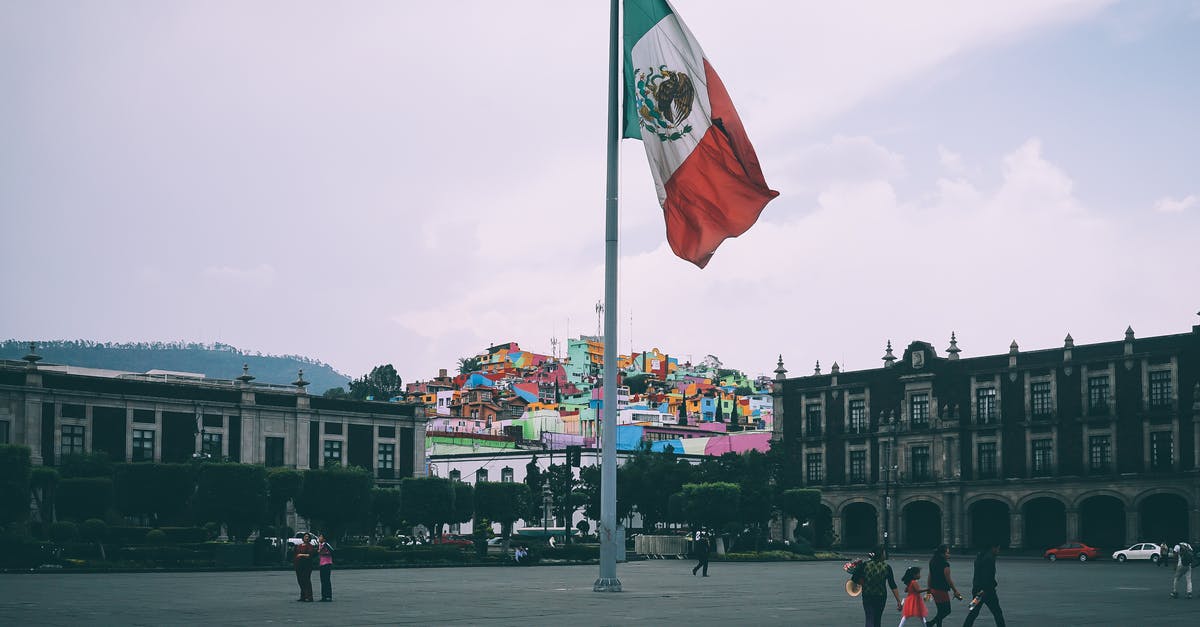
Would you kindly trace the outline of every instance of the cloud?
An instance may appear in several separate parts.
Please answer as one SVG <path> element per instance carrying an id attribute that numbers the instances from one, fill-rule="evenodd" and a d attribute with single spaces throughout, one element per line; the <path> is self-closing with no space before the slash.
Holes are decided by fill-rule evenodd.
<path id="1" fill-rule="evenodd" d="M 783 155 L 778 165 L 785 173 L 784 177 L 773 184 L 786 193 L 813 192 L 841 183 L 878 180 L 892 181 L 902 178 L 907 174 L 903 156 L 889 150 L 868 137 L 835 135 L 830 141 L 802 146 L 789 155 Z"/>
<path id="2" fill-rule="evenodd" d="M 961 155 L 952 151 L 944 146 L 939 144 L 937 148 L 940 163 L 943 168 L 951 174 L 960 175 L 965 172 L 965 167 Z"/>
<path id="3" fill-rule="evenodd" d="M 1182 213 L 1197 205 L 1200 200 L 1196 195 L 1189 195 L 1181 199 L 1176 199 L 1172 197 L 1164 197 L 1158 200 L 1154 206 L 1154 211 L 1162 213 Z"/>
<path id="4" fill-rule="evenodd" d="M 274 282 L 276 272 L 272 265 L 263 263 L 253 267 L 243 268 L 228 266 L 211 266 L 204 268 L 201 274 L 207 279 L 225 283 L 240 284 L 268 285 Z"/>

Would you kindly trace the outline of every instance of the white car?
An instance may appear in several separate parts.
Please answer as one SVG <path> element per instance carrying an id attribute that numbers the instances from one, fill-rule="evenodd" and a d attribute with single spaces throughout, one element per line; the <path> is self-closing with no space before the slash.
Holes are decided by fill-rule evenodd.
<path id="1" fill-rule="evenodd" d="M 1128 560 L 1149 560 L 1156 563 L 1162 558 L 1159 546 L 1153 543 L 1137 543 L 1126 549 L 1120 550 L 1113 553 L 1112 558 L 1120 562 L 1124 562 Z"/>

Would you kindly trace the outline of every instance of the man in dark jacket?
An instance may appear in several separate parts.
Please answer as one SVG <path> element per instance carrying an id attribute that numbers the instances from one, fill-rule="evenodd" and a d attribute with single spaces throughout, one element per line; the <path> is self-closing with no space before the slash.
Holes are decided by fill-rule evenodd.
<path id="1" fill-rule="evenodd" d="M 709 577 L 707 572 L 708 568 L 710 548 L 710 541 L 707 533 L 702 530 L 697 532 L 695 537 L 694 548 L 698 562 L 691 572 L 696 575 L 697 571 L 702 569 L 702 577 Z"/>
<path id="2" fill-rule="evenodd" d="M 879 546 L 857 573 L 853 579 L 862 586 L 862 601 L 865 617 L 865 627 L 881 627 L 881 619 L 885 609 L 888 589 L 896 600 L 897 611 L 901 609 L 901 602 L 891 566 L 886 562 L 887 555 L 885 546 Z"/>
<path id="3" fill-rule="evenodd" d="M 998 542 L 992 542 L 975 558 L 972 588 L 972 597 L 978 597 L 979 602 L 973 602 L 962 627 L 969 627 L 973 624 L 985 604 L 993 616 L 997 627 L 1007 627 L 1005 622 L 996 591 L 997 586 L 996 577 L 996 556 L 999 552 L 1000 547 Z"/>

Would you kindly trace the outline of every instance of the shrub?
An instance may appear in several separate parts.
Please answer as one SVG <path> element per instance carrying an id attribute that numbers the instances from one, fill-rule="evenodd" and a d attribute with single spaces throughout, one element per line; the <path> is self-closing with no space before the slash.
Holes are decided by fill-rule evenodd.
<path id="1" fill-rule="evenodd" d="M 151 529 L 150 527 L 132 526 L 110 526 L 107 534 L 110 542 L 123 545 L 139 545 L 145 543 L 147 534 Z"/>
<path id="2" fill-rule="evenodd" d="M 51 539 L 57 542 L 66 542 L 71 541 L 78 537 L 78 527 L 74 522 L 68 521 L 60 521 L 52 524 L 50 528 L 50 535 Z"/>
<path id="3" fill-rule="evenodd" d="M 99 542 L 103 540 L 107 533 L 108 526 L 103 520 L 92 518 L 87 520 L 80 526 L 79 531 L 80 536 L 83 540 L 91 542 Z"/>
<path id="4" fill-rule="evenodd" d="M 580 561 L 595 560 L 599 559 L 599 546 L 571 544 L 553 548 L 544 548 L 540 551 L 542 559 L 552 559 L 572 561 Z"/>
<path id="5" fill-rule="evenodd" d="M 113 481 L 107 478 L 73 478 L 60 481 L 56 490 L 56 510 L 59 516 L 66 519 L 83 520 L 90 518 L 103 518 L 113 502 Z"/>
<path id="6" fill-rule="evenodd" d="M 151 529 L 146 535 L 145 539 L 147 544 L 154 546 L 158 546 L 165 545 L 168 541 L 168 536 L 162 529 Z"/>
<path id="7" fill-rule="evenodd" d="M 165 534 L 167 542 L 171 544 L 191 544 L 204 542 L 210 539 L 209 531 L 203 527 L 163 527 L 159 529 Z"/>
<path id="8" fill-rule="evenodd" d="M 53 558 L 52 547 L 46 543 L 13 536 L 0 538 L 0 546 L 5 547 L 0 552 L 0 568 L 15 568 L 24 569 L 33 568 L 51 562 Z"/>

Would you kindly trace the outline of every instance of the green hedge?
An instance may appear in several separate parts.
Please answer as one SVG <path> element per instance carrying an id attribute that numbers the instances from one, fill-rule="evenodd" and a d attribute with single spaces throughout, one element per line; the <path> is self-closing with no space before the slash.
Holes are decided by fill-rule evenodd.
<path id="1" fill-rule="evenodd" d="M 0 568 L 25 569 L 35 568 L 43 564 L 49 563 L 54 560 L 52 543 L 36 541 L 18 537 L 0 538 L 0 546 L 4 546 L 0 553 Z"/>
<path id="2" fill-rule="evenodd" d="M 183 565 L 210 566 L 213 562 L 212 552 L 177 546 L 145 546 L 143 547 L 124 547 L 116 551 L 116 559 L 120 561 L 150 563 L 160 566 L 179 566 Z"/>
<path id="3" fill-rule="evenodd" d="M 463 563 L 472 561 L 472 553 L 455 546 L 436 545 L 432 546 L 407 547 L 397 550 L 391 550 L 381 546 L 344 546 L 336 550 L 334 554 L 335 564 L 356 564 L 365 565 L 411 563 Z"/>
<path id="4" fill-rule="evenodd" d="M 539 551 L 539 559 L 554 560 L 579 561 L 599 560 L 599 547 L 594 545 L 584 545 L 572 544 L 553 548 L 541 547 Z"/>

